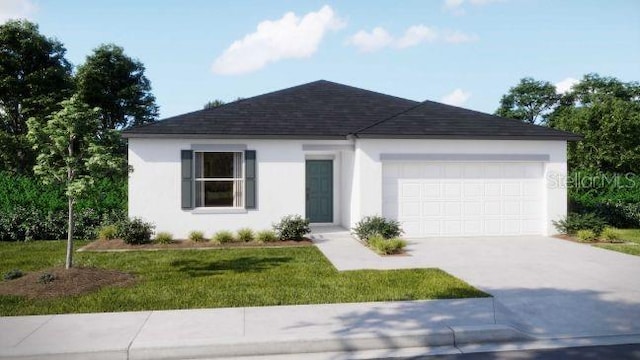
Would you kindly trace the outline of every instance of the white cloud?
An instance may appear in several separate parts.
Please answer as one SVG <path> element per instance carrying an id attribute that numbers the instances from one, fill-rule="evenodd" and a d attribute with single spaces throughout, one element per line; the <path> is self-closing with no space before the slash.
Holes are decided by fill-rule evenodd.
<path id="1" fill-rule="evenodd" d="M 31 18 L 37 10 L 37 6 L 33 4 L 31 0 L 0 0 L 0 24 L 5 22 L 10 19 Z"/>
<path id="2" fill-rule="evenodd" d="M 444 9 L 448 11 L 452 12 L 457 15 L 460 15 L 464 13 L 464 9 L 462 7 L 464 0 L 445 0 L 443 6 Z"/>
<path id="3" fill-rule="evenodd" d="M 576 79 L 571 77 L 568 77 L 564 79 L 555 84 L 557 94 L 563 94 L 569 91 L 573 86 L 579 82 L 580 81 Z"/>
<path id="4" fill-rule="evenodd" d="M 387 47 L 392 47 L 402 49 L 419 45 L 423 43 L 428 43 L 441 42 L 458 44 L 477 40 L 478 36 L 474 34 L 468 34 L 461 31 L 452 31 L 450 30 L 440 31 L 422 24 L 411 26 L 407 28 L 402 36 L 395 38 L 385 29 L 381 27 L 377 27 L 369 32 L 362 30 L 353 35 L 347 40 L 347 44 L 353 45 L 362 52 L 374 52 Z"/>
<path id="5" fill-rule="evenodd" d="M 438 36 L 436 31 L 424 25 L 416 25 L 410 27 L 406 30 L 404 35 L 396 41 L 396 46 L 400 48 L 404 48 L 408 47 L 415 46 L 423 42 L 432 42 L 436 40 Z"/>
<path id="6" fill-rule="evenodd" d="M 380 27 L 376 27 L 370 32 L 362 30 L 359 31 L 350 38 L 349 38 L 347 42 L 355 46 L 359 51 L 364 52 L 373 52 L 381 49 L 390 45 L 393 41 L 393 39 L 386 30 Z"/>
<path id="7" fill-rule="evenodd" d="M 310 57 L 316 52 L 325 34 L 329 31 L 336 30 L 344 26 L 344 22 L 336 15 L 330 6 L 325 5 L 318 11 L 308 13 L 301 18 L 292 12 L 288 12 L 281 18 L 277 20 L 266 20 L 259 23 L 255 32 L 249 34 L 240 40 L 234 42 L 219 56 L 215 59 L 212 67 L 213 73 L 225 75 L 237 75 L 251 72 L 261 69 L 269 63 L 275 62 L 285 59 Z"/>
<path id="8" fill-rule="evenodd" d="M 441 98 L 441 102 L 447 104 L 456 106 L 460 106 L 467 102 L 471 96 L 471 92 L 466 92 L 459 88 Z"/>

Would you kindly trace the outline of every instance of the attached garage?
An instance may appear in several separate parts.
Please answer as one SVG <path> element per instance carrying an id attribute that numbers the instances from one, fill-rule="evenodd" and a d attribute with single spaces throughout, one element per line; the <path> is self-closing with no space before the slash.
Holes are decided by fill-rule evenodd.
<path id="1" fill-rule="evenodd" d="M 546 198 L 544 182 L 544 162 L 538 161 L 400 161 L 382 161 L 382 183 L 383 197 L 382 210 L 383 216 L 400 220 L 407 237 L 446 236 L 525 235 L 542 234 L 546 233 Z"/>

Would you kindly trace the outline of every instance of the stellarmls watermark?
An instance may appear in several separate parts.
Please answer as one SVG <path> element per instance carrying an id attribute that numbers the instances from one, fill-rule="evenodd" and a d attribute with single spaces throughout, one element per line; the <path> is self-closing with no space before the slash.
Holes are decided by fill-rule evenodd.
<path id="1" fill-rule="evenodd" d="M 552 171 L 546 174 L 547 187 L 551 189 L 562 189 L 566 188 L 579 189 L 602 189 L 607 188 L 626 189 L 635 188 L 637 185 L 638 175 L 634 173 L 616 174 L 608 174 L 604 173 L 594 174 L 590 174 L 578 172 L 567 174 Z"/>

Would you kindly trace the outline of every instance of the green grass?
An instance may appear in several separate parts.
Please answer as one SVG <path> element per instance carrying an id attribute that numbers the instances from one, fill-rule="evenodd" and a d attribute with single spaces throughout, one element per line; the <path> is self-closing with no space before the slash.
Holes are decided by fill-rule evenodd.
<path id="1" fill-rule="evenodd" d="M 638 256 L 640 255 L 640 229 L 620 229 L 619 231 L 621 235 L 621 239 L 627 243 L 617 244 L 603 244 L 593 245 L 598 247 Z"/>
<path id="2" fill-rule="evenodd" d="M 14 315 L 175 309 L 331 303 L 456 298 L 488 296 L 482 292 L 438 269 L 417 269 L 382 271 L 370 270 L 338 272 L 315 246 L 291 248 L 268 248 L 166 251 L 111 253 L 76 253 L 75 258 L 78 265 L 94 266 L 134 273 L 138 279 L 138 284 L 127 288 L 106 288 L 88 295 L 50 300 L 32 300 L 10 296 L 0 296 L 0 315 Z M 0 272 L 4 273 L 16 267 L 27 272 L 62 264 L 64 257 L 64 241 L 38 241 L 27 243 L 0 243 Z"/>

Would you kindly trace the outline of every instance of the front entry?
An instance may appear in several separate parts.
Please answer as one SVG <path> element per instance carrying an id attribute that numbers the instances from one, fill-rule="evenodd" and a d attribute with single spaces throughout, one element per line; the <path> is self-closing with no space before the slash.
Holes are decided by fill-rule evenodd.
<path id="1" fill-rule="evenodd" d="M 333 160 L 306 160 L 306 217 L 313 223 L 329 223 L 333 222 Z"/>

